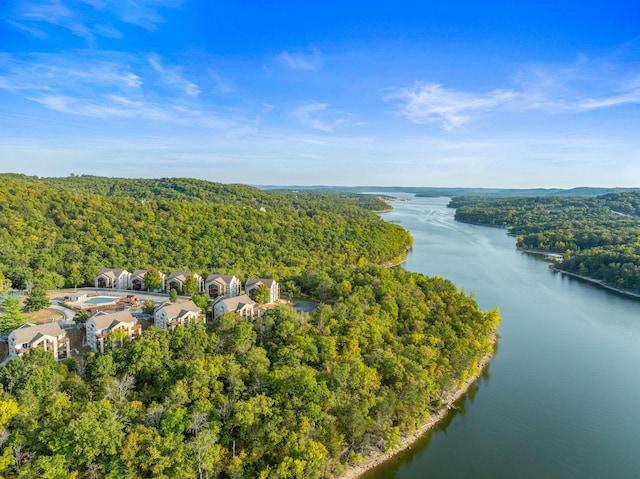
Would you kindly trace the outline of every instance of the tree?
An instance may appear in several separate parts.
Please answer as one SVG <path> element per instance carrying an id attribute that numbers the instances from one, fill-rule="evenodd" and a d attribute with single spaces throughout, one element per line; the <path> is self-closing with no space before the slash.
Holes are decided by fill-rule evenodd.
<path id="1" fill-rule="evenodd" d="M 11 287 L 12 283 L 9 279 L 5 278 L 5 277 L 1 271 L 0 272 L 0 294 L 6 294 Z"/>
<path id="2" fill-rule="evenodd" d="M 75 287 L 76 289 L 78 284 L 81 284 L 85 281 L 81 273 L 78 268 L 75 264 L 71 265 L 71 266 L 68 278 L 67 278 L 69 283 L 74 285 L 74 289 Z"/>
<path id="3" fill-rule="evenodd" d="M 151 300 L 148 300 L 143 303 L 142 310 L 143 313 L 149 315 L 153 315 L 155 310 L 156 305 L 155 302 Z"/>
<path id="4" fill-rule="evenodd" d="M 64 447 L 66 455 L 72 462 L 79 465 L 88 465 L 93 462 L 108 464 L 109 460 L 117 454 L 124 438 L 123 425 L 117 421 L 114 408 L 106 399 L 96 403 L 88 403 L 83 410 L 78 412 L 76 416 L 69 424 L 66 430 Z"/>
<path id="5" fill-rule="evenodd" d="M 177 302 L 178 298 L 178 294 L 176 290 L 175 289 L 171 289 L 169 294 L 169 298 L 170 302 L 174 303 Z"/>
<path id="6" fill-rule="evenodd" d="M 84 324 L 89 318 L 89 314 L 86 310 L 82 309 L 77 311 L 73 319 L 76 323 L 80 324 Z"/>
<path id="7" fill-rule="evenodd" d="M 162 279 L 160 273 L 157 269 L 150 269 L 145 275 L 144 280 L 144 284 L 146 289 L 150 291 L 158 290 L 162 289 Z"/>
<path id="8" fill-rule="evenodd" d="M 112 348 L 119 347 L 123 347 L 125 341 L 129 339 L 129 335 L 127 331 L 123 328 L 117 328 L 112 331 L 107 338 L 107 342 Z"/>
<path id="9" fill-rule="evenodd" d="M 25 322 L 25 319 L 21 313 L 18 299 L 13 296 L 7 296 L 2 303 L 3 310 L 0 314 L 0 334 L 7 334 L 21 325 Z"/>
<path id="10" fill-rule="evenodd" d="M 206 294 L 194 294 L 192 297 L 192 301 L 199 307 L 201 308 L 203 314 L 207 315 L 210 311 L 211 298 Z"/>
<path id="11" fill-rule="evenodd" d="M 198 292 L 199 288 L 198 282 L 197 278 L 193 275 L 191 275 L 184 281 L 183 286 L 183 292 L 188 295 L 192 295 Z"/>
<path id="12" fill-rule="evenodd" d="M 254 299 L 257 303 L 264 304 L 268 304 L 270 301 L 270 291 L 268 287 L 263 284 L 259 284 L 254 293 Z"/>
<path id="13" fill-rule="evenodd" d="M 49 306 L 51 303 L 49 299 L 46 294 L 46 291 L 40 287 L 34 287 L 25 302 L 25 306 L 27 311 L 31 312 L 40 310 Z"/>

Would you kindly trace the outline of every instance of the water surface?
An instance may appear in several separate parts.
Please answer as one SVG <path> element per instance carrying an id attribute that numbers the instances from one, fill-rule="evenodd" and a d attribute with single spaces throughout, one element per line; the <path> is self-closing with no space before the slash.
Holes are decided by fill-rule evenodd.
<path id="1" fill-rule="evenodd" d="M 386 220 L 399 221 L 415 238 L 414 248 L 406 263 L 407 269 L 429 275 L 440 275 L 473 294 L 483 310 L 499 307 L 502 316 L 501 335 L 498 350 L 488 369 L 453 413 L 433 432 L 391 462 L 367 474 L 366 479 L 416 478 L 460 479 L 640 478 L 640 302 L 550 271 L 547 263 L 538 257 L 515 250 L 515 240 L 502 229 L 464 224 L 453 221 L 454 210 L 446 208 L 447 198 L 414 198 L 410 202 L 394 202 L 394 211 L 383 215 Z"/>

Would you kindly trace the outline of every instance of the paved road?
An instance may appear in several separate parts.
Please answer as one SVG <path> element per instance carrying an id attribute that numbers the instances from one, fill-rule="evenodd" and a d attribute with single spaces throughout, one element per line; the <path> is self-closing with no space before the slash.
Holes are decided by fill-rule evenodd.
<path id="1" fill-rule="evenodd" d="M 54 299 L 51 305 L 45 309 L 53 310 L 60 313 L 63 315 L 63 322 L 72 322 L 75 315 L 75 311 L 67 307 L 63 306 Z"/>

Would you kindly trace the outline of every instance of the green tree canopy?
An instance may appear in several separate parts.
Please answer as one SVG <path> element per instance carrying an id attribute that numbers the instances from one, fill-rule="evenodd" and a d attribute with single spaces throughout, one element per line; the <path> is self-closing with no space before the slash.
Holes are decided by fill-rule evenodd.
<path id="1" fill-rule="evenodd" d="M 269 303 L 270 295 L 270 291 L 268 287 L 261 283 L 254 291 L 254 298 L 253 298 L 256 302 L 261 304 L 265 304 Z"/>
<path id="2" fill-rule="evenodd" d="M 159 290 L 162 289 L 162 278 L 160 273 L 157 269 L 153 269 L 148 270 L 144 277 L 145 288 L 151 291 Z"/>
<path id="3" fill-rule="evenodd" d="M 20 304 L 18 299 L 13 296 L 7 296 L 1 304 L 0 302 L 0 308 L 3 308 L 0 312 L 0 334 L 7 334 L 24 323 L 25 319 L 20 310 Z"/>
<path id="4" fill-rule="evenodd" d="M 34 287 L 29 295 L 25 301 L 25 306 L 27 310 L 31 312 L 40 310 L 49 306 L 50 306 L 51 302 L 48 297 L 45 290 L 40 287 Z"/>

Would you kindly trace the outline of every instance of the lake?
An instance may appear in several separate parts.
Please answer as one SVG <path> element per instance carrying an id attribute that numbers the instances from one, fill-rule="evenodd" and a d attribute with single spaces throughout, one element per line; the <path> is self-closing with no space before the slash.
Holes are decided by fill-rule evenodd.
<path id="1" fill-rule="evenodd" d="M 468 293 L 472 292 L 482 309 L 499 307 L 502 318 L 498 351 L 483 376 L 442 423 L 411 448 L 379 468 L 364 475 L 365 479 L 470 478 L 479 479 L 640 478 L 640 302 L 551 271 L 540 257 L 516 251 L 514 239 L 503 229 L 456 223 L 446 198 L 412 198 L 410 202 L 393 202 L 394 211 L 382 215 L 386 220 L 398 222 L 415 237 L 415 245 L 404 266 L 409 270 L 449 279 Z"/>

